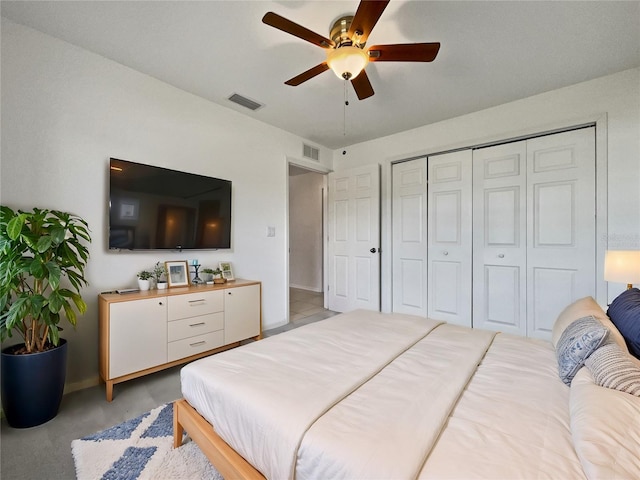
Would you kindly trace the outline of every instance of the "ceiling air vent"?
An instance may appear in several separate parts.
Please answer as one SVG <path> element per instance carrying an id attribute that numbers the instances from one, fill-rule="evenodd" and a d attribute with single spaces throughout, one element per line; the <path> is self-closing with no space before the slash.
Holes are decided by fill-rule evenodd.
<path id="1" fill-rule="evenodd" d="M 319 161 L 319 149 L 305 144 L 303 144 L 303 157 L 316 161 Z"/>
<path id="2" fill-rule="evenodd" d="M 227 99 L 239 105 L 249 109 L 253 111 L 257 110 L 263 107 L 264 105 L 254 101 L 236 93 L 234 93 Z"/>

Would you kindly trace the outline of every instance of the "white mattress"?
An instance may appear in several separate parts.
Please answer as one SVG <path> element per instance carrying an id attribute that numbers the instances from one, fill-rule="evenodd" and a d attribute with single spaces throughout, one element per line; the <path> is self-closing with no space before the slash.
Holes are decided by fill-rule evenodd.
<path id="1" fill-rule="evenodd" d="M 555 357 L 550 343 L 448 325 L 421 317 L 358 311 L 338 316 L 195 362 L 182 369 L 182 392 L 187 401 L 213 426 L 222 438 L 269 479 L 366 478 L 585 478 L 572 445 L 568 414 L 569 390 L 557 376 Z"/>

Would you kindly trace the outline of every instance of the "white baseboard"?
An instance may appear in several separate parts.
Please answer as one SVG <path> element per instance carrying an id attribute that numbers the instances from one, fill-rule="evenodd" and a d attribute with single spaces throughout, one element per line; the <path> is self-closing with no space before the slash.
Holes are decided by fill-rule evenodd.
<path id="1" fill-rule="evenodd" d="M 313 287 L 305 286 L 294 284 L 290 284 L 290 288 L 294 288 L 303 290 L 310 291 L 317 293 L 322 293 L 322 287 Z"/>

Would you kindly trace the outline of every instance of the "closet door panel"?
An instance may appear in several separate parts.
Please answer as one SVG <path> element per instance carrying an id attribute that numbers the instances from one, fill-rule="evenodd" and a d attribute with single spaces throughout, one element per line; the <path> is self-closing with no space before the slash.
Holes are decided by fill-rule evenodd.
<path id="1" fill-rule="evenodd" d="M 392 302 L 394 312 L 405 313 L 423 316 L 427 316 L 427 233 L 426 229 L 427 175 L 427 158 L 422 158 L 393 165 L 392 170 L 392 227 L 393 231 Z"/>
<path id="2" fill-rule="evenodd" d="M 533 139 L 527 142 L 528 217 L 527 234 L 530 239 L 527 249 L 527 314 L 528 336 L 549 339 L 554 321 L 565 306 L 584 296 L 595 296 L 596 279 L 595 170 L 595 131 L 592 127 Z"/>
<path id="3" fill-rule="evenodd" d="M 428 158 L 428 254 L 428 317 L 470 327 L 472 323 L 471 317 L 472 217 L 472 164 L 472 150 L 466 150 L 447 154 L 432 156 Z"/>
<path id="4" fill-rule="evenodd" d="M 474 150 L 473 157 L 473 298 L 474 304 L 473 327 L 500 331 L 522 335 L 526 333 L 526 141 Z"/>
<path id="5" fill-rule="evenodd" d="M 484 296 L 482 304 L 485 310 L 481 312 L 486 324 L 490 324 L 492 329 L 505 331 L 505 329 L 518 330 L 522 322 L 520 305 L 521 299 L 520 279 L 522 278 L 521 269 L 517 266 L 484 265 L 484 286 L 483 290 Z"/>

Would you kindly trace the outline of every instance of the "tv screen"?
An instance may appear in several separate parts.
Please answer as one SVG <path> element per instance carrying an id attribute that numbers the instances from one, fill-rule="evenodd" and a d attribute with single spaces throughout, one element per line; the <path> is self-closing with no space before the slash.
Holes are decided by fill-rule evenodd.
<path id="1" fill-rule="evenodd" d="M 151 250 L 158 249 L 222 249 L 231 247 L 231 181 L 110 158 L 109 249 Z"/>

